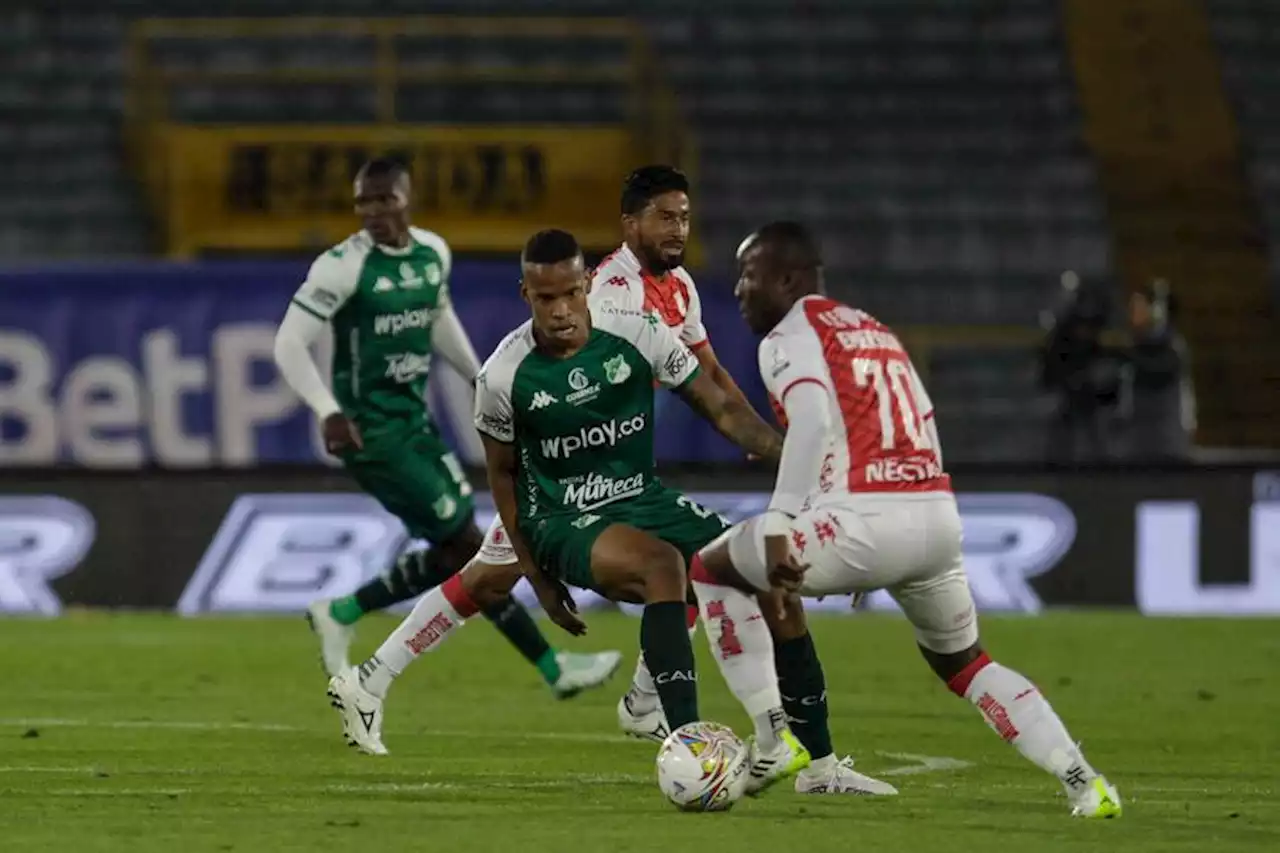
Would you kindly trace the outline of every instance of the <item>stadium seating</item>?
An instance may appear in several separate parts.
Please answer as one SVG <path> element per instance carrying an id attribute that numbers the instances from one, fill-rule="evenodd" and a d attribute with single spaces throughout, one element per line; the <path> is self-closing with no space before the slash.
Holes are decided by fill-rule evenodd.
<path id="1" fill-rule="evenodd" d="M 1241 129 L 1245 157 L 1250 170 L 1250 178 L 1265 221 L 1271 248 L 1272 290 L 1276 304 L 1280 306 L 1280 256 L 1275 250 L 1280 242 L 1280 84 L 1280 8 L 1263 0 L 1207 0 L 1206 5 L 1222 64 L 1223 79 Z"/>
<path id="2" fill-rule="evenodd" d="M 766 218 L 792 217 L 816 224 L 825 241 L 834 288 L 894 324 L 1033 325 L 1062 268 L 1102 277 L 1109 268 L 1107 229 L 1088 154 L 1081 144 L 1070 73 L 1052 0 L 1015 0 L 998 4 L 959 4 L 938 0 L 823 0 L 804 4 L 800 13 L 779 14 L 775 4 L 719 0 L 690 5 L 661 0 L 639 10 L 695 133 L 700 153 L 698 215 L 710 269 L 726 271 L 742 233 Z M 3 100 L 33 120 L 3 134 L 6 168 L 29 177 L 34 158 L 56 154 L 81 180 L 45 194 L 35 215 L 9 212 L 0 227 L 0 250 L 8 256 L 135 254 L 148 244 L 138 196 L 120 167 L 118 118 L 122 100 L 125 17 L 108 10 L 127 5 L 130 13 L 192 15 L 208 8 L 192 0 L 98 5 L 92 14 L 72 19 L 31 13 L 0 12 L 0 28 L 20 53 L 5 61 L 10 72 Z M 1038 442 L 1038 426 L 1009 418 L 1007 400 L 1026 401 L 1034 368 L 1029 348 L 1003 355 L 943 348 L 927 356 L 938 377 L 954 368 L 979 384 L 962 393 L 950 388 L 935 394 L 953 457 L 1015 456 Z M 422 86 L 401 91 L 398 112 L 404 119 L 589 121 L 615 117 L 621 107 L 611 93 L 580 88 L 514 95 L 498 87 L 452 98 L 446 88 Z M 369 120 L 372 97 L 367 91 L 326 87 L 280 99 L 266 87 L 216 91 L 189 88 L 169 106 L 174 115 L 195 120 Z M 464 44 L 425 40 L 403 52 L 419 61 L 501 65 L 524 47 L 494 41 L 463 56 Z M 169 62 L 251 68 L 268 60 L 251 47 L 177 45 Z M 274 50 L 270 61 L 287 66 L 291 58 L 321 55 L 335 65 L 369 49 L 355 40 L 306 40 Z M 511 2 L 412 3 L 380 3 L 380 14 L 519 12 L 528 8 Z M 625 14 L 635 8 L 614 2 L 555 0 L 542 6 L 547 13 Z M 265 14 L 320 12 L 321 3 L 220 4 L 219 12 Z M 550 61 L 607 63 L 597 47 L 567 38 Z M 324 3 L 329 14 L 368 12 L 367 3 Z M 76 241 L 57 242 L 62 216 L 74 217 Z"/>

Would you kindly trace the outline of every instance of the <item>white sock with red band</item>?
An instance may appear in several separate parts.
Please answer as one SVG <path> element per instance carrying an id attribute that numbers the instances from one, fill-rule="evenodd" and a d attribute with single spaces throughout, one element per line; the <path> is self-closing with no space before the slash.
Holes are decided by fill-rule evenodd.
<path id="1" fill-rule="evenodd" d="M 696 557 L 690 575 L 694 591 L 699 601 L 701 616 L 711 648 L 727 684 L 755 724 L 757 743 L 767 753 L 777 748 L 780 736 L 786 725 L 776 671 L 772 637 L 756 598 L 737 589 L 718 584 Z"/>
<path id="2" fill-rule="evenodd" d="M 976 706 L 992 729 L 1030 761 L 1058 778 L 1071 797 L 1082 793 L 1097 774 L 1088 763 L 1058 716 L 1036 687 L 1019 673 L 993 661 L 984 653 L 947 683 L 950 689 Z"/>
<path id="3" fill-rule="evenodd" d="M 368 692 L 383 699 L 391 683 L 421 654 L 439 645 L 445 638 L 479 610 L 463 586 L 461 573 L 448 579 L 445 583 L 423 595 L 406 618 L 387 638 L 372 657 L 360 666 L 361 685 Z"/>

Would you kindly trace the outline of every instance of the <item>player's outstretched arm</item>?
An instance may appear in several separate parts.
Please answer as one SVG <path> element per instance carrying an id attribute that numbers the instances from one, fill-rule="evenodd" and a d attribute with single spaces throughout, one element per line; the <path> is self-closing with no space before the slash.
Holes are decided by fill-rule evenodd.
<path id="1" fill-rule="evenodd" d="M 748 452 L 767 460 L 775 461 L 780 457 L 783 441 L 781 435 L 764 421 L 744 397 L 730 395 L 704 371 L 700 370 L 692 379 L 678 389 L 678 393 L 688 404 L 727 438 Z"/>
<path id="2" fill-rule="evenodd" d="M 746 397 L 729 372 L 718 359 L 712 346 L 708 342 L 693 351 L 701 369 L 730 397 L 739 400 L 745 405 L 751 406 Z"/>

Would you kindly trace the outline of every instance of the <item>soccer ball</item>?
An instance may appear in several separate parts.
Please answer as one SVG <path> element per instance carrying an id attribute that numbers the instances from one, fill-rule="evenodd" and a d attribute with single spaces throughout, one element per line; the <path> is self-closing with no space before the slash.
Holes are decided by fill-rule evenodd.
<path id="1" fill-rule="evenodd" d="M 728 727 L 712 722 L 694 722 L 678 728 L 669 735 L 660 747 L 656 762 L 659 787 L 665 796 L 681 810 L 694 812 L 727 811 L 744 793 L 748 776 L 748 748 Z"/>

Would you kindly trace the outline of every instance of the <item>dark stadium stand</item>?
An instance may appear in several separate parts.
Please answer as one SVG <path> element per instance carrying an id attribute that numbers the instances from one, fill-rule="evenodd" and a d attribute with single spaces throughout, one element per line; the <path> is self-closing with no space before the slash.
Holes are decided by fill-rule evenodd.
<path id="1" fill-rule="evenodd" d="M 1107 281 L 1113 264 L 1104 203 L 1083 131 L 1056 0 L 956 3 L 944 0 L 811 0 L 782 15 L 774 3 L 714 0 L 693 4 L 656 0 L 641 7 L 595 0 L 553 0 L 538 7 L 547 15 L 639 15 L 697 141 L 698 224 L 709 269 L 725 271 L 742 234 L 761 220 L 785 216 L 815 223 L 825 241 L 832 283 L 841 294 L 897 326 L 993 327 L 1006 346 L 939 345 L 926 328 L 911 335 L 933 375 L 940 420 L 956 458 L 1022 458 L 1039 453 L 1041 426 L 1026 413 L 1035 409 L 1034 325 L 1064 268 Z M 7 257 L 137 255 L 152 246 L 137 185 L 122 167 L 120 114 L 125 102 L 128 21 L 139 14 L 190 17 L 208 9 L 194 0 L 163 0 L 149 3 L 101 2 L 80 16 L 1 11 L 0 105 L 17 119 L 0 129 L 0 175 L 19 188 L 47 181 L 39 167 L 53 159 L 67 177 L 0 217 L 0 253 Z M 609 44 L 565 37 L 553 43 L 419 36 L 397 45 L 404 68 L 474 75 L 467 85 L 402 84 L 395 99 L 397 121 L 617 121 L 626 106 L 609 85 L 485 85 L 484 72 L 521 63 L 607 67 L 624 59 Z M 1268 22 L 1277 14 L 1265 1 L 1209 0 L 1218 39 L 1227 45 L 1226 76 L 1250 141 L 1252 173 L 1273 233 L 1280 227 L 1280 172 L 1271 120 L 1277 111 Z M 242 86 L 186 86 L 166 105 L 170 115 L 191 120 L 369 121 L 380 107 L 366 86 L 316 85 L 281 93 L 250 83 Z M 172 40 L 155 54 L 165 68 L 284 69 L 321 61 L 333 66 L 371 62 L 368 39 L 310 37 L 266 44 Z M 377 6 L 379 14 L 527 14 L 527 4 L 489 0 L 450 3 L 390 0 Z M 368 3 L 229 2 L 218 5 L 220 15 L 368 14 Z"/>

